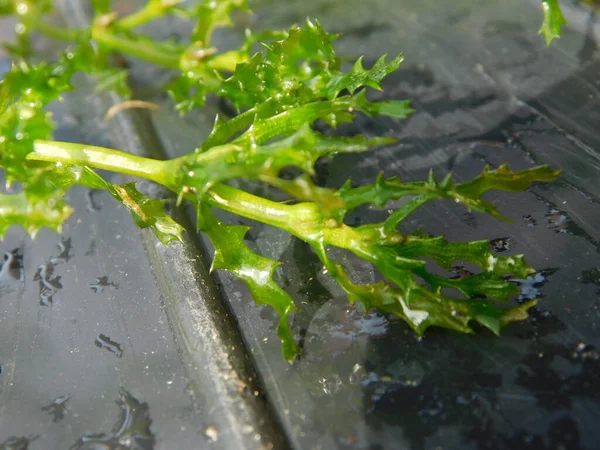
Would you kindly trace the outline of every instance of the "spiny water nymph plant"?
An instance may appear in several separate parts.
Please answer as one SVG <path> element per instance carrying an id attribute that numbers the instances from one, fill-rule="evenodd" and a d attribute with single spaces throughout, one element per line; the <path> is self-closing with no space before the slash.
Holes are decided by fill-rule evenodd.
<path id="1" fill-rule="evenodd" d="M 285 359 L 292 361 L 299 351 L 290 329 L 289 315 L 297 309 L 292 298 L 278 284 L 276 270 L 281 263 L 255 252 L 244 243 L 248 227 L 223 223 L 214 212 L 219 209 L 284 230 L 311 245 L 327 272 L 347 294 L 349 300 L 402 318 L 419 336 L 432 326 L 473 334 L 472 323 L 498 334 L 506 324 L 526 319 L 535 299 L 512 307 L 504 305 L 519 289 L 509 278 L 523 279 L 535 272 L 521 256 L 500 256 L 493 252 L 488 241 L 455 242 L 416 231 L 404 235 L 398 225 L 423 204 L 433 200 L 448 199 L 476 211 L 507 220 L 483 195 L 490 190 L 524 191 L 534 182 L 554 181 L 559 172 L 544 165 L 517 172 L 505 165 L 492 169 L 486 166 L 478 177 L 464 183 L 455 183 L 450 173 L 440 180 L 431 173 L 425 181 L 409 182 L 378 176 L 372 183 L 355 187 L 350 180 L 338 188 L 322 187 L 314 181 L 316 161 L 342 153 L 357 153 L 395 142 L 390 137 L 340 136 L 316 131 L 315 122 L 324 123 L 331 129 L 352 121 L 357 114 L 403 119 L 413 111 L 407 100 L 370 101 L 366 91 L 380 88 L 380 83 L 401 65 L 403 56 L 382 56 L 368 69 L 360 57 L 347 69 L 333 48 L 337 35 L 326 32 L 316 19 L 283 31 L 248 32 L 238 49 L 221 52 L 212 44 L 215 28 L 230 26 L 233 11 L 249 11 L 246 0 L 203 1 L 189 5 L 176 0 L 150 0 L 140 9 L 123 17 L 112 11 L 109 0 L 92 0 L 90 27 L 75 29 L 54 26 L 48 18 L 52 11 L 51 0 L 0 0 L 0 12 L 18 17 L 16 42 L 8 46 L 15 60 L 0 84 L 0 164 L 7 186 L 0 194 L 0 239 L 12 225 L 19 225 L 33 238 L 43 226 L 58 232 L 73 210 L 65 201 L 66 190 L 75 185 L 104 190 L 130 210 L 137 226 L 151 229 L 165 246 L 180 239 L 185 229 L 165 212 L 164 201 L 139 193 L 135 183 L 112 184 L 95 171 L 101 169 L 151 180 L 173 192 L 178 202 L 190 202 L 197 212 L 197 228 L 209 238 L 215 249 L 211 270 L 226 269 L 245 283 L 256 303 L 272 306 L 279 316 L 278 334 Z M 127 98 L 133 95 L 127 84 L 128 71 L 110 64 L 113 53 L 126 55 L 172 70 L 175 77 L 165 87 L 181 114 L 203 106 L 208 95 L 222 97 L 238 112 L 228 120 L 217 115 L 211 134 L 187 155 L 168 160 L 149 159 L 113 149 L 52 140 L 53 123 L 46 107 L 72 88 L 72 75 L 81 71 L 96 79 L 98 84 Z M 188 39 L 159 41 L 139 33 L 139 27 L 164 16 L 175 16 L 195 22 Z M 374 284 L 358 284 L 350 278 L 347 268 L 331 256 L 331 248 L 345 249 L 377 268 L 384 280 Z M 398 199 L 408 199 L 382 222 L 353 226 L 345 224 L 345 215 L 364 204 L 381 208 Z M 68 42 L 68 48 L 56 60 L 33 63 L 32 38 L 41 34 Z M 480 272 L 467 277 L 451 278 L 432 273 L 425 267 L 428 258 L 448 270 L 458 259 L 479 266 Z M 234 179 L 258 180 L 290 196 L 284 203 L 231 186 Z M 544 35 L 557 36 L 562 18 L 556 1 L 544 1 Z M 299 174 L 294 178 L 280 176 L 283 168 L 295 167 Z M 463 298 L 454 298 L 442 293 L 447 288 L 460 292 Z"/>

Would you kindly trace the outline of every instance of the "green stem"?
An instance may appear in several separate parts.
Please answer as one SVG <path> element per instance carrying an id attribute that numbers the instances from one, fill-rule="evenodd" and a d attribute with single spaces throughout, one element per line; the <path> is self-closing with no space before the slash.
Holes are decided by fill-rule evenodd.
<path id="1" fill-rule="evenodd" d="M 141 9 L 118 20 L 116 24 L 120 30 L 130 30 L 160 17 L 164 14 L 166 10 L 161 1 L 149 1 Z"/>
<path id="2" fill-rule="evenodd" d="M 173 190 L 178 189 L 175 180 L 176 167 L 178 163 L 173 160 L 164 161 L 136 156 L 128 153 L 106 148 L 72 143 L 38 140 L 34 144 L 34 152 L 27 155 L 27 159 L 32 160 L 61 163 L 69 165 L 86 165 L 96 168 L 144 178 L 157 182 Z"/>
<path id="3" fill-rule="evenodd" d="M 207 195 L 211 205 L 247 218 L 280 228 L 305 239 L 309 228 L 313 229 L 320 217 L 317 205 L 310 203 L 302 203 L 294 205 L 286 205 L 269 200 L 224 184 L 217 184 L 211 188 Z"/>
<path id="4" fill-rule="evenodd" d="M 176 53 L 175 54 L 164 51 L 153 45 L 148 42 L 142 42 L 115 35 L 114 33 L 102 27 L 94 27 L 92 30 L 92 38 L 109 48 L 120 52 L 129 54 L 140 59 L 151 62 L 164 67 L 174 69 L 179 69 L 179 65 L 180 55 Z"/>
<path id="5" fill-rule="evenodd" d="M 144 178 L 159 183 L 175 192 L 180 190 L 176 175 L 183 159 L 179 158 L 164 161 L 141 157 L 117 150 L 81 144 L 51 141 L 37 140 L 34 144 L 34 152 L 27 154 L 28 160 L 62 163 L 68 165 L 86 165 L 91 167 Z M 223 184 L 217 184 L 207 193 L 209 202 L 214 206 L 241 216 L 280 228 L 308 241 L 312 240 L 323 224 L 318 205 L 311 203 L 301 203 L 294 205 L 284 205 Z M 332 237 L 333 240 L 340 241 L 340 236 Z"/>
<path id="6" fill-rule="evenodd" d="M 55 39 L 59 40 L 72 41 L 76 41 L 83 30 L 76 29 L 72 29 L 59 27 L 40 21 L 35 23 L 32 28 L 49 37 Z"/>

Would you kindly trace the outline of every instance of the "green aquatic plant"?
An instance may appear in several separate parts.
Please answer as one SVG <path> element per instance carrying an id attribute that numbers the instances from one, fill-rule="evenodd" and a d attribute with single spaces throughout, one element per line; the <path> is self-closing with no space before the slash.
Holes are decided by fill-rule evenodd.
<path id="1" fill-rule="evenodd" d="M 539 31 L 539 34 L 543 34 L 547 44 L 549 45 L 553 40 L 560 37 L 562 26 L 567 23 L 561 10 L 558 0 L 542 0 L 543 18 L 542 26 Z"/>
<path id="2" fill-rule="evenodd" d="M 333 46 L 337 35 L 326 32 L 316 19 L 284 31 L 247 33 L 240 48 L 220 53 L 212 44 L 213 29 L 229 25 L 232 10 L 248 11 L 246 0 L 207 1 L 185 7 L 176 0 L 149 0 L 142 9 L 122 17 L 111 11 L 108 0 L 92 1 L 94 15 L 90 28 L 76 29 L 57 28 L 44 21 L 52 6 L 50 1 L 0 1 L 0 11 L 19 16 L 19 40 L 11 49 L 18 56 L 0 84 L 0 162 L 8 187 L 0 196 L 0 238 L 13 224 L 23 227 L 33 238 L 43 226 L 59 232 L 73 210 L 63 199 L 70 186 L 81 185 L 106 191 L 130 210 L 137 226 L 152 229 L 163 244 L 181 239 L 184 229 L 164 211 L 164 201 L 148 197 L 137 190 L 134 182 L 116 186 L 96 173 L 97 168 L 144 178 L 170 189 L 180 202 L 191 202 L 196 208 L 198 229 L 208 236 L 215 248 L 212 269 L 228 270 L 246 284 L 256 303 L 272 306 L 281 318 L 278 328 L 285 358 L 291 361 L 299 351 L 289 326 L 289 314 L 296 310 L 293 299 L 277 283 L 276 271 L 280 263 L 255 252 L 244 243 L 248 227 L 223 223 L 214 215 L 215 208 L 277 227 L 310 244 L 331 276 L 348 295 L 350 302 L 359 301 L 365 309 L 375 307 L 402 318 L 421 336 L 431 325 L 471 334 L 475 322 L 498 334 L 506 324 L 525 319 L 535 300 L 512 307 L 503 306 L 518 290 L 506 275 L 522 279 L 535 272 L 521 256 L 497 256 L 486 241 L 457 243 L 418 232 L 403 234 L 397 228 L 404 219 L 428 201 L 447 199 L 503 220 L 508 220 L 482 197 L 490 190 L 524 191 L 534 182 L 555 180 L 559 171 L 542 166 L 516 172 L 503 165 L 493 170 L 486 167 L 479 176 L 465 183 L 454 183 L 450 174 L 440 180 L 432 174 L 423 182 L 403 182 L 397 178 L 378 177 L 371 184 L 355 186 L 349 181 L 337 189 L 318 186 L 313 180 L 317 160 L 342 153 L 357 153 L 392 143 L 395 139 L 333 136 L 316 132 L 312 124 L 320 120 L 332 128 L 352 121 L 357 113 L 403 119 L 412 112 L 408 102 L 395 100 L 369 101 L 367 89 L 381 89 L 379 84 L 402 64 L 402 55 L 391 58 L 383 56 L 367 69 L 360 58 L 346 71 Z M 130 97 L 126 70 L 110 66 L 110 54 L 116 51 L 173 70 L 177 75 L 166 87 L 181 114 L 203 105 L 208 95 L 224 97 L 238 112 L 229 120 L 217 117 L 209 137 L 188 155 L 169 160 L 156 160 L 132 155 L 118 150 L 52 140 L 53 122 L 45 107 L 72 88 L 71 79 L 77 71 L 92 75 L 100 86 Z M 187 42 L 155 41 L 135 31 L 142 25 L 169 14 L 195 21 L 195 26 Z M 348 250 L 377 268 L 386 279 L 376 284 L 359 285 L 350 279 L 343 264 L 331 257 L 331 247 Z M 353 227 L 343 223 L 347 213 L 362 205 L 386 206 L 390 200 L 409 199 L 383 222 Z M 34 64 L 28 61 L 32 32 L 71 42 L 59 60 Z M 235 188 L 227 183 L 238 178 L 261 181 L 289 195 L 290 202 L 282 203 Z M 448 269 L 457 259 L 478 265 L 482 272 L 465 278 L 448 278 L 427 271 L 425 257 Z M 294 167 L 302 174 L 292 179 L 280 177 L 283 168 Z M 461 292 L 464 298 L 451 298 L 443 293 L 445 287 Z M 556 2 L 546 2 L 552 9 Z"/>

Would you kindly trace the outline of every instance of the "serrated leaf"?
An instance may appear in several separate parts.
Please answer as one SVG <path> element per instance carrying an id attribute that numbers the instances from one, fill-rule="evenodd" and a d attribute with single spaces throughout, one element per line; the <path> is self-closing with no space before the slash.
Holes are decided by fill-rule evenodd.
<path id="1" fill-rule="evenodd" d="M 468 299 L 461 300 L 442 295 L 438 289 L 430 290 L 418 284 L 413 276 L 397 277 L 393 279 L 395 287 L 383 281 L 376 284 L 356 285 L 351 281 L 342 265 L 330 259 L 323 245 L 313 241 L 313 246 L 320 258 L 328 269 L 328 273 L 335 279 L 348 295 L 351 302 L 358 300 L 366 310 L 376 308 L 402 318 L 421 337 L 429 327 L 436 326 L 464 333 L 474 333 L 469 323 L 474 321 L 498 334 L 504 326 L 512 322 L 524 320 L 528 317 L 527 310 L 536 304 L 534 300 L 512 308 L 500 307 L 490 300 Z"/>
<path id="2" fill-rule="evenodd" d="M 351 94 L 361 87 L 370 87 L 377 90 L 381 89 L 379 83 L 388 75 L 399 68 L 403 60 L 403 56 L 399 55 L 387 64 L 386 60 L 388 55 L 382 55 L 376 62 L 371 69 L 365 70 L 362 64 L 362 57 L 356 60 L 351 70 L 344 74 L 340 74 L 333 76 L 326 86 L 324 93 L 325 97 L 332 99 L 338 96 L 341 91 L 346 90 Z"/>
<path id="3" fill-rule="evenodd" d="M 244 242 L 244 237 L 248 231 L 248 227 L 227 225 L 219 222 L 206 205 L 202 205 L 199 219 L 200 229 L 209 237 L 215 248 L 215 252 L 211 270 L 223 269 L 229 271 L 245 283 L 257 305 L 264 304 L 271 306 L 280 317 L 280 322 L 277 328 L 277 333 L 282 343 L 282 352 L 285 359 L 291 362 L 299 352 L 298 346 L 293 338 L 289 325 L 289 314 L 296 310 L 293 300 L 273 279 L 274 272 L 280 263 L 260 255 L 248 248 Z"/>
<path id="4" fill-rule="evenodd" d="M 369 87 L 380 90 L 380 82 L 390 73 L 400 66 L 403 57 L 399 56 L 388 63 L 385 56 L 379 59 L 370 70 L 365 70 L 362 65 L 362 58 L 356 61 L 351 70 L 345 73 L 341 70 L 341 61 L 336 55 L 332 42 L 339 36 L 325 32 L 318 21 L 307 21 L 304 27 L 291 27 L 284 39 L 261 43 L 265 49 L 264 53 L 258 53 L 236 67 L 235 73 L 221 84 L 219 95 L 228 97 L 238 109 L 250 108 L 267 101 L 272 102 L 280 112 L 290 107 L 324 99 L 334 100 L 343 91 L 353 93 L 361 88 Z M 405 102 L 382 102 L 370 104 L 363 95 L 355 99 L 363 103 L 356 107 L 371 115 L 378 115 L 382 114 L 404 118 L 409 111 Z"/>
<path id="5" fill-rule="evenodd" d="M 205 104 L 208 91 L 207 87 L 198 79 L 189 77 L 185 74 L 177 77 L 167 84 L 165 88 L 175 104 L 175 110 L 182 114 L 184 114 L 196 108 L 202 107 Z"/>
<path id="6" fill-rule="evenodd" d="M 37 196 L 23 191 L 16 194 L 0 194 L 0 239 L 2 239 L 9 228 L 13 225 L 20 226 L 33 238 L 35 237 L 41 228 L 46 227 L 57 232 L 61 232 L 63 223 L 72 214 L 72 209 L 60 198 L 55 195 L 51 196 Z"/>
<path id="7" fill-rule="evenodd" d="M 197 22 L 191 36 L 191 41 L 199 41 L 206 45 L 210 45 L 210 40 L 213 30 L 217 27 L 228 27 L 232 26 L 231 15 L 234 10 L 249 11 L 247 0 L 221 0 L 217 1 L 203 1 L 193 8 L 188 15 L 197 19 Z"/>
<path id="8" fill-rule="evenodd" d="M 43 64 L 33 66 L 24 61 L 16 62 L 0 83 L 0 167 L 6 171 L 6 181 L 9 186 L 17 180 L 21 185 L 22 193 L 3 195 L 2 222 L 2 235 L 11 223 L 22 226 L 33 236 L 44 226 L 58 231 L 72 210 L 62 200 L 65 190 L 48 177 L 48 164 L 29 165 L 25 163 L 26 156 L 33 151 L 33 144 L 36 139 L 46 139 L 51 136 L 53 125 L 49 115 L 44 109 L 47 104 L 59 98 L 62 91 L 70 89 L 69 79 L 73 72 L 64 69 L 64 61 L 51 65 Z"/>
<path id="9" fill-rule="evenodd" d="M 314 174 L 314 165 L 319 158 L 340 153 L 364 152 L 371 147 L 394 142 L 391 138 L 380 138 L 368 139 L 364 136 L 350 137 L 335 137 L 325 136 L 311 130 L 310 126 L 306 124 L 289 137 L 273 143 L 264 145 L 257 145 L 253 142 L 247 143 L 243 142 L 214 147 L 205 152 L 191 155 L 182 166 L 181 173 L 182 184 L 195 189 L 200 198 L 216 183 L 230 179 L 241 177 L 255 179 L 277 177 L 283 167 L 294 166 L 309 174 Z"/>
<path id="10" fill-rule="evenodd" d="M 462 204 L 469 209 L 489 214 L 503 220 L 507 220 L 492 204 L 481 199 L 486 192 L 493 189 L 514 192 L 524 191 L 536 182 L 545 182 L 555 180 L 561 171 L 552 169 L 545 165 L 521 171 L 513 171 L 505 164 L 492 171 L 487 165 L 479 176 L 467 182 L 454 185 L 448 175 L 442 182 L 438 182 L 431 172 L 428 182 L 402 182 L 397 178 L 384 179 L 380 177 L 372 184 L 354 188 L 345 185 L 337 192 L 337 196 L 343 200 L 348 211 L 362 204 L 370 203 L 381 207 L 391 200 L 395 200 L 410 195 L 425 197 L 425 201 L 446 198 Z"/>
<path id="11" fill-rule="evenodd" d="M 128 83 L 128 71 L 125 69 L 110 67 L 111 68 L 102 69 L 94 71 L 94 77 L 96 81 L 96 89 L 99 91 L 112 91 L 124 98 L 130 98 L 132 93 Z"/>
<path id="12" fill-rule="evenodd" d="M 91 5 L 95 15 L 97 16 L 106 14 L 110 13 L 111 9 L 111 0 L 91 0 Z"/>
<path id="13" fill-rule="evenodd" d="M 115 185 L 107 183 L 106 190 L 129 209 L 136 224 L 141 228 L 151 228 L 154 233 L 163 244 L 167 245 L 172 241 L 182 241 L 182 235 L 184 228 L 178 223 L 173 220 L 165 211 L 165 200 L 159 200 L 148 197 L 137 190 L 134 183 L 130 183 L 122 185 Z"/>
<path id="14" fill-rule="evenodd" d="M 567 22 L 562 13 L 558 0 L 542 0 L 543 17 L 543 21 L 538 34 L 543 34 L 547 45 L 549 45 L 555 39 L 560 37 L 561 31 L 561 27 L 567 23 Z"/>

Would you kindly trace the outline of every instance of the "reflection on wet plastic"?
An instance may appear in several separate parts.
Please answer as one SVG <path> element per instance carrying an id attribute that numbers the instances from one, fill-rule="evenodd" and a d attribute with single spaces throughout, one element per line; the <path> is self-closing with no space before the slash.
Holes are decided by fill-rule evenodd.
<path id="1" fill-rule="evenodd" d="M 41 408 L 41 410 L 49 413 L 52 417 L 52 421 L 56 423 L 61 421 L 64 417 L 68 401 L 72 395 L 68 394 L 63 396 L 58 397 L 49 404 Z"/>
<path id="2" fill-rule="evenodd" d="M 105 288 L 110 287 L 117 289 L 118 289 L 118 285 L 114 283 L 109 281 L 107 276 L 103 276 L 101 277 L 97 277 L 95 282 L 90 284 L 89 283 L 90 290 L 91 289 L 96 293 L 101 293 L 103 292 Z"/>
<path id="3" fill-rule="evenodd" d="M 10 437 L 4 442 L 0 444 L 0 450 L 28 450 L 30 442 L 37 439 L 37 435 L 36 437 Z"/>
<path id="4" fill-rule="evenodd" d="M 123 352 L 122 348 L 120 344 L 112 340 L 107 335 L 101 334 L 96 338 L 95 343 L 96 347 L 105 349 L 114 354 L 119 358 L 122 356 Z"/>
<path id="5" fill-rule="evenodd" d="M 462 279 L 467 278 L 475 274 L 464 267 L 465 266 L 459 265 L 455 265 L 451 267 L 451 272 L 455 275 L 449 278 L 452 279 Z"/>
<path id="6" fill-rule="evenodd" d="M 40 305 L 45 306 L 52 306 L 53 302 L 53 298 L 63 286 L 60 281 L 61 276 L 55 275 L 55 270 L 58 265 L 69 262 L 72 257 L 72 252 L 73 248 L 71 244 L 71 238 L 61 238 L 60 242 L 57 246 L 59 250 L 59 255 L 52 257 L 45 263 L 40 265 L 33 278 L 33 281 L 37 281 L 39 285 L 39 291 Z"/>
<path id="7" fill-rule="evenodd" d="M 502 237 L 504 238 L 499 238 L 490 240 L 490 246 L 493 251 L 497 253 L 501 253 L 509 250 L 513 248 L 514 244 L 511 238 L 507 237 Z"/>
<path id="8" fill-rule="evenodd" d="M 537 220 L 536 220 L 530 215 L 525 215 L 524 214 L 523 219 L 528 227 L 533 227 L 537 226 Z"/>
<path id="9" fill-rule="evenodd" d="M 585 284 L 593 284 L 600 288 L 600 269 L 596 268 L 592 268 L 594 269 L 586 270 L 582 271 L 582 283 Z M 596 292 L 600 294 L 600 289 Z"/>
<path id="10" fill-rule="evenodd" d="M 23 281 L 24 277 L 23 264 L 23 256 L 20 249 L 17 248 L 7 252 L 4 254 L 0 263 L 0 286 L 11 284 L 18 281 Z"/>
<path id="11" fill-rule="evenodd" d="M 68 263 L 73 256 L 72 252 L 73 248 L 71 242 L 71 238 L 61 238 L 61 242 L 57 245 L 60 252 L 58 256 L 50 258 L 50 261 L 52 264 L 57 265 L 61 263 Z"/>
<path id="12" fill-rule="evenodd" d="M 39 285 L 39 291 L 40 305 L 45 306 L 52 306 L 53 300 L 53 296 L 62 288 L 62 284 L 60 282 L 61 276 L 54 276 L 55 266 L 52 262 L 47 262 L 39 267 L 33 278 L 33 281 L 38 281 Z"/>
<path id="13" fill-rule="evenodd" d="M 329 325 L 330 329 L 329 333 L 331 337 L 351 340 L 360 335 L 368 335 L 372 337 L 376 337 L 386 334 L 388 327 L 388 321 L 384 316 L 376 312 L 372 312 L 365 314 L 358 312 L 351 314 L 355 316 L 348 324 L 337 324 Z"/>
<path id="14" fill-rule="evenodd" d="M 94 200 L 94 194 L 101 192 L 101 190 L 97 189 L 90 189 L 85 192 L 86 205 L 86 210 L 89 212 L 99 211 L 101 210 L 101 206 Z"/>
<path id="15" fill-rule="evenodd" d="M 545 216 L 548 222 L 550 228 L 554 231 L 561 234 L 569 232 L 569 226 L 571 221 L 568 215 L 562 211 L 555 208 L 551 208 Z"/>
<path id="16" fill-rule="evenodd" d="M 548 277 L 555 273 L 559 268 L 548 268 L 550 269 L 545 269 L 527 277 L 525 280 L 521 279 L 511 278 L 510 281 L 517 283 L 520 288 L 520 294 L 518 300 L 520 302 L 527 300 L 532 300 L 541 297 L 541 288 L 547 281 Z"/>
<path id="17" fill-rule="evenodd" d="M 573 359 L 579 359 L 583 360 L 587 359 L 596 360 L 596 361 L 600 359 L 600 355 L 598 351 L 594 346 L 581 342 L 580 342 L 575 346 L 575 350 L 572 354 Z"/>
<path id="18" fill-rule="evenodd" d="M 324 394 L 328 395 L 332 395 L 336 393 L 339 389 L 343 387 L 343 383 L 340 377 L 336 374 L 332 374 L 331 376 L 327 377 L 319 377 L 318 381 Z"/>
<path id="19" fill-rule="evenodd" d="M 151 450 L 154 448 L 155 440 L 150 428 L 152 422 L 149 412 L 149 407 L 147 403 L 141 403 L 127 391 L 122 388 L 118 402 L 120 410 L 120 415 L 119 419 L 113 428 L 113 432 L 109 434 L 104 433 L 83 435 L 69 450 Z"/>

